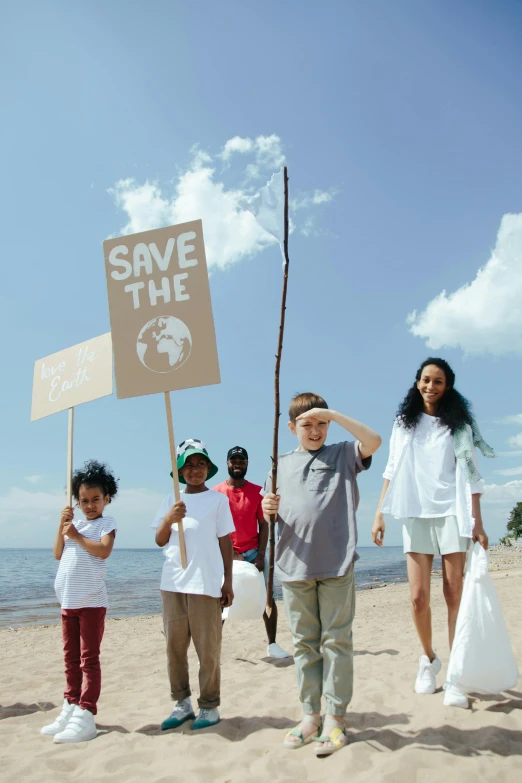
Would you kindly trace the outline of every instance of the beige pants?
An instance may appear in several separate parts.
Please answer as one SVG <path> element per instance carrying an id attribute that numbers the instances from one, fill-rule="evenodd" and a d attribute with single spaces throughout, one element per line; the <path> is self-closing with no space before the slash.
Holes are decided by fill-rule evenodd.
<path id="1" fill-rule="evenodd" d="M 200 708 L 214 708 L 220 705 L 220 665 L 222 626 L 220 599 L 204 595 L 186 594 L 162 590 L 163 618 L 167 649 L 168 669 L 172 700 L 179 701 L 191 695 L 187 652 L 192 638 L 200 664 L 199 673 L 200 696 L 197 701 Z"/>
<path id="2" fill-rule="evenodd" d="M 340 577 L 317 579 L 283 583 L 283 599 L 295 647 L 294 657 L 299 697 L 304 713 L 321 713 L 321 696 L 325 697 L 327 714 L 344 717 L 353 692 L 353 656 L 352 625 L 355 609 L 354 569 L 352 564 L 347 575 Z"/>

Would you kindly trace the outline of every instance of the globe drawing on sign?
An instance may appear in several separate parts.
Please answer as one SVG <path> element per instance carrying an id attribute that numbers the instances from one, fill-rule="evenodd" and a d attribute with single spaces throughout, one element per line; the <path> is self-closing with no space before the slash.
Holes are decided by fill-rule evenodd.
<path id="1" fill-rule="evenodd" d="M 190 331 L 184 322 L 173 316 L 159 316 L 146 324 L 141 330 L 137 339 L 137 354 L 142 364 L 148 369 L 157 373 L 167 373 L 178 369 L 188 360 L 192 346 L 192 339 Z"/>

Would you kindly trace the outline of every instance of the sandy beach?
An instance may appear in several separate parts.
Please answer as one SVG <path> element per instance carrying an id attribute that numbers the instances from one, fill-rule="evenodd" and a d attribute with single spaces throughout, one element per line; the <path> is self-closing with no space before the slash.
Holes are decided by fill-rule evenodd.
<path id="1" fill-rule="evenodd" d="M 189 780 L 194 783 L 283 783 L 329 781 L 412 783 L 519 781 L 522 762 L 522 685 L 498 697 L 474 697 L 470 711 L 442 707 L 442 691 L 430 696 L 416 696 L 413 691 L 419 647 L 410 617 L 407 585 L 390 585 L 384 588 L 359 592 L 355 626 L 355 691 L 348 715 L 350 745 L 330 758 L 317 760 L 309 746 L 291 752 L 282 748 L 283 735 L 299 718 L 292 659 L 275 665 L 266 659 L 262 621 L 225 625 L 222 661 L 222 723 L 216 727 L 193 734 L 187 727 L 164 733 L 158 727 L 170 710 L 164 646 L 160 616 L 108 620 L 102 649 L 103 687 L 99 708 L 97 740 L 76 745 L 56 745 L 39 734 L 40 727 L 54 718 L 63 699 L 63 671 L 60 626 L 54 625 L 0 631 L 0 766 L 2 783 L 64 780 L 163 783 Z M 493 575 L 519 665 L 522 660 L 522 629 L 520 603 L 522 584 L 521 552 L 493 552 Z M 432 584 L 434 638 L 445 669 L 448 655 L 441 581 L 435 577 Z M 280 610 L 280 643 L 289 650 L 293 649 L 282 606 Z M 191 680 L 197 696 L 197 661 L 191 649 Z"/>

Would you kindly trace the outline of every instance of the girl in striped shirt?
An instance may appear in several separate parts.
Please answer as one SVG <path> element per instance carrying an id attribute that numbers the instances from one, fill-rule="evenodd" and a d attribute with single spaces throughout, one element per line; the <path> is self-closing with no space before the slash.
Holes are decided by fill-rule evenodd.
<path id="1" fill-rule="evenodd" d="M 99 656 L 108 601 L 104 579 L 105 561 L 111 553 L 116 533 L 115 519 L 105 514 L 105 509 L 117 493 L 118 481 L 104 464 L 91 460 L 73 474 L 73 496 L 85 518 L 74 521 L 74 510 L 71 506 L 63 509 L 54 546 L 54 556 L 60 562 L 55 582 L 55 589 L 61 608 L 66 684 L 62 711 L 55 721 L 41 729 L 42 734 L 54 737 L 54 743 L 78 742 L 93 739 L 97 734 L 95 718 L 101 687 L 101 672 Z"/>

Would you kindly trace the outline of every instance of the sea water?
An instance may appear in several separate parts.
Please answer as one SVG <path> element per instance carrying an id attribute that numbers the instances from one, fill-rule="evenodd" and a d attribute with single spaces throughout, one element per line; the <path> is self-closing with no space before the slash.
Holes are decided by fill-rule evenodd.
<path id="1" fill-rule="evenodd" d="M 53 586 L 58 564 L 49 549 L 0 549 L 0 628 L 34 624 L 46 624 L 58 622 L 61 617 Z M 160 579 L 164 553 L 158 549 L 115 549 L 107 561 L 106 583 L 109 596 L 108 617 L 122 617 L 161 613 Z M 360 557 L 355 566 L 356 589 L 367 589 L 387 584 L 407 581 L 405 557 L 401 547 L 359 547 L 358 552 Z M 277 583 L 274 590 L 276 598 L 281 598 L 281 588 Z"/>

